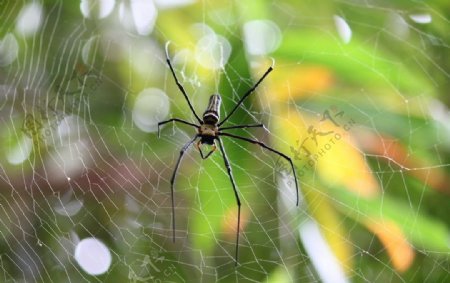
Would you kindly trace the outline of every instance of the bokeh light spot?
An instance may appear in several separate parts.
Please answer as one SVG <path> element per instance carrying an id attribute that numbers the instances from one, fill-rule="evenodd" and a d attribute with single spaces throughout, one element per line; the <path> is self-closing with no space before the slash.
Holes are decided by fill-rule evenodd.
<path id="1" fill-rule="evenodd" d="M 15 36 L 8 32 L 2 40 L 0 40 L 0 66 L 6 66 L 11 64 L 17 58 L 19 47 L 16 39 Z"/>
<path id="2" fill-rule="evenodd" d="M 84 17 L 89 18 L 104 18 L 108 16 L 113 10 L 115 5 L 115 0 L 82 0 L 80 4 L 80 9 Z"/>
<path id="3" fill-rule="evenodd" d="M 196 0 L 154 0 L 154 3 L 161 9 L 166 9 L 178 7 L 192 4 L 196 2 Z"/>
<path id="4" fill-rule="evenodd" d="M 157 131 L 157 124 L 161 121 L 168 115 L 170 106 L 169 99 L 166 94 L 166 93 L 159 89 L 153 88 L 147 88 L 140 92 L 136 99 L 134 104 L 132 118 L 133 116 L 133 121 L 138 128 L 145 132 L 153 132 Z"/>
<path id="5" fill-rule="evenodd" d="M 17 18 L 16 27 L 17 31 L 24 36 L 30 36 L 34 34 L 38 31 L 41 26 L 42 20 L 42 6 L 38 3 L 30 3 L 22 8 Z"/>
<path id="6" fill-rule="evenodd" d="M 334 15 L 336 16 L 333 16 L 335 24 L 336 29 L 342 41 L 347 44 L 348 43 L 350 42 L 352 35 L 352 31 L 349 25 L 348 24 L 342 17 L 338 16 Z"/>
<path id="7" fill-rule="evenodd" d="M 8 151 L 6 155 L 7 159 L 10 164 L 17 165 L 23 163 L 30 155 L 32 150 L 33 144 L 32 139 L 28 137 L 24 136 L 20 141 L 19 143 L 15 145 L 12 149 Z"/>
<path id="8" fill-rule="evenodd" d="M 107 246 L 102 242 L 98 239 L 94 238 L 85 238 L 78 243 L 75 249 L 75 259 L 82 269 L 87 273 L 91 275 L 99 275 L 105 273 L 110 267 L 112 260 L 111 254 Z"/>
<path id="9" fill-rule="evenodd" d="M 245 44 L 247 49 L 247 52 L 253 55 L 263 55 L 267 54 L 276 50 L 280 44 L 282 36 L 281 35 L 281 31 L 277 25 L 274 22 L 266 20 L 256 20 L 245 23 L 243 28 Z"/>
<path id="10" fill-rule="evenodd" d="M 432 18 L 430 14 L 426 13 L 422 13 L 420 14 L 412 14 L 409 16 L 411 20 L 417 23 L 422 24 L 427 24 L 432 22 Z"/>
<path id="11" fill-rule="evenodd" d="M 130 4 L 123 2 L 119 5 L 119 14 L 120 20 L 125 27 L 130 30 L 136 30 L 137 33 L 141 35 L 148 35 L 153 31 L 154 25 L 156 21 L 157 15 L 157 11 L 155 6 L 152 1 L 140 0 L 131 0 Z"/>
<path id="12" fill-rule="evenodd" d="M 204 36 L 197 42 L 195 56 L 196 61 L 204 67 L 209 69 L 214 70 L 222 68 L 228 61 L 229 57 L 231 53 L 231 46 L 227 39 L 219 35 L 213 34 L 209 34 Z"/>

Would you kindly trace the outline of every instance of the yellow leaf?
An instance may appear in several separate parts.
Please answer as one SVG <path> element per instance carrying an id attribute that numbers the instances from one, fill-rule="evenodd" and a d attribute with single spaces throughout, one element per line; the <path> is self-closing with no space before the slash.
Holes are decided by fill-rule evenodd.
<path id="1" fill-rule="evenodd" d="M 331 185 L 335 185 L 342 186 L 359 195 L 365 197 L 371 197 L 376 196 L 379 192 L 378 184 L 372 174 L 371 170 L 367 164 L 362 151 L 354 143 L 349 131 L 355 124 L 351 118 L 344 118 L 345 114 L 341 120 L 346 122 L 340 122 L 338 126 L 328 120 L 321 122 L 315 124 L 317 128 L 317 132 L 328 133 L 324 138 L 317 137 L 317 150 L 313 156 L 313 160 L 317 158 L 317 171 L 324 180 Z"/>
<path id="2" fill-rule="evenodd" d="M 333 186 L 338 186 L 343 187 L 361 196 L 368 197 L 376 196 L 379 192 L 379 187 L 371 172 L 364 158 L 363 154 L 354 144 L 349 132 L 355 123 L 352 119 L 347 117 L 338 109 L 326 109 L 320 117 L 312 118 L 297 111 L 289 109 L 275 116 L 275 124 L 278 130 L 277 133 L 290 149 L 291 156 L 294 160 L 298 169 L 298 174 L 300 177 L 309 171 L 322 177 L 325 182 Z M 323 118 L 330 117 L 332 120 Z"/>
<path id="3" fill-rule="evenodd" d="M 353 246 L 348 239 L 348 232 L 346 231 L 339 214 L 332 205 L 328 197 L 321 192 L 316 188 L 312 188 L 306 185 L 303 189 L 305 198 L 308 204 L 308 209 L 312 216 L 317 221 L 326 240 L 334 254 L 347 274 L 350 274 L 353 266 L 353 261 L 354 255 L 353 250 Z"/>

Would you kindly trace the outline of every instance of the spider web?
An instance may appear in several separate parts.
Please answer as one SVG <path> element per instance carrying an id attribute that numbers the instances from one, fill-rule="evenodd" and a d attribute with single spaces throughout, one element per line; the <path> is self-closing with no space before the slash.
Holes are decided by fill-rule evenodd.
<path id="1" fill-rule="evenodd" d="M 334 133 L 334 145 L 323 145 L 323 155 L 314 158 L 332 159 L 335 144 L 348 144 L 361 156 L 379 188 L 382 202 L 376 215 L 391 215 L 388 193 L 416 214 L 409 218 L 422 229 L 422 212 L 433 217 L 448 237 L 448 178 L 450 143 L 449 113 L 444 96 L 449 77 L 447 59 L 448 35 L 448 19 L 436 7 L 416 2 L 409 9 L 372 2 L 331 1 L 325 5 L 336 12 L 317 12 L 315 4 L 292 1 L 275 1 L 268 4 L 274 14 L 265 21 L 254 21 L 248 14 L 261 12 L 260 4 L 228 4 L 209 1 L 105 1 L 72 2 L 54 1 L 0 1 L 0 62 L 2 155 L 1 159 L 0 276 L 4 282 L 321 282 L 445 282 L 449 276 L 448 248 L 410 243 L 416 254 L 414 265 L 406 271 L 395 265 L 383 237 L 369 231 L 358 219 L 369 215 L 364 208 L 370 200 L 361 195 L 356 197 L 356 207 L 349 206 L 333 189 L 343 185 L 331 177 L 323 177 L 317 165 L 302 145 L 331 133 L 326 127 L 313 132 L 321 122 L 345 125 L 355 138 L 355 144 Z M 221 112 L 223 118 L 271 64 L 270 55 L 275 57 L 274 82 L 263 82 L 226 125 L 264 123 L 265 127 L 232 132 L 270 144 L 293 158 L 302 188 L 297 208 L 291 168 L 278 156 L 255 145 L 223 137 L 242 205 L 238 268 L 234 264 L 237 205 L 220 150 L 204 161 L 192 145 L 182 161 L 175 185 L 176 242 L 172 244 L 170 179 L 180 150 L 196 133 L 195 129 L 181 124 L 165 125 L 158 139 L 156 123 L 174 117 L 196 122 L 165 63 L 164 43 L 171 40 L 169 52 L 177 74 L 198 114 L 202 114 L 211 93 L 221 93 L 223 101 Z M 342 60 L 342 80 L 333 82 L 335 92 L 306 85 L 303 96 L 297 95 L 301 78 L 287 76 L 291 69 L 309 64 L 337 64 Z M 292 141 L 286 139 L 289 129 L 282 122 L 286 115 L 280 106 L 292 116 L 299 115 L 311 132 Z M 326 201 L 337 207 L 339 221 L 335 231 L 322 223 L 314 202 Z M 349 250 L 348 264 L 341 264 L 326 238 L 330 234 L 339 238 Z M 312 43 L 291 40 L 298 29 L 321 33 Z M 389 153 L 395 145 L 388 138 L 404 143 L 405 156 L 413 156 L 414 162 L 408 162 Z M 376 82 L 352 71 L 344 62 L 350 62 L 376 75 Z M 404 66 L 412 66 L 420 80 L 405 85 Z M 411 55 L 406 58 L 383 52 L 386 48 L 411 50 Z M 359 32 L 362 49 L 346 51 Z M 181 39 L 179 33 L 188 22 L 190 41 Z M 394 109 L 402 113 L 400 126 L 388 127 L 398 121 L 391 115 Z M 346 168 L 346 164 L 336 163 L 333 172 Z M 243 29 L 235 30 L 236 22 L 245 22 Z M 384 86 L 374 93 L 373 82 Z M 395 102 L 388 109 L 383 99 Z M 328 49 L 330 41 L 339 47 Z M 371 140 L 380 140 L 377 148 Z M 383 16 L 383 21 L 369 19 Z M 288 48 L 294 41 L 297 48 Z"/>

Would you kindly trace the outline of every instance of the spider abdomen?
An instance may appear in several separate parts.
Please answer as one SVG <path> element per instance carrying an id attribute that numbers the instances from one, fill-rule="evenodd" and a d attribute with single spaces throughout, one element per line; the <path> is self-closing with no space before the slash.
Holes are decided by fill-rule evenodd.
<path id="1" fill-rule="evenodd" d="M 205 124 L 216 125 L 218 122 L 220 118 L 220 110 L 221 98 L 219 94 L 214 94 L 210 96 L 210 97 L 208 105 L 203 115 L 203 121 Z"/>

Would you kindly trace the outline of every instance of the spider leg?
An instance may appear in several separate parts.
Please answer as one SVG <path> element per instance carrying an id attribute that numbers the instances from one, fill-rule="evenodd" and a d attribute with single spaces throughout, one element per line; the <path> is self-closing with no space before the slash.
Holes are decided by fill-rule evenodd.
<path id="1" fill-rule="evenodd" d="M 239 237 L 240 221 L 241 203 L 237 190 L 236 186 L 230 165 L 221 140 L 218 136 L 216 139 L 218 140 L 220 150 L 223 156 L 224 162 L 233 188 L 236 200 L 238 207 L 238 220 L 236 232 L 236 237 L 235 256 L 235 264 L 237 267 L 238 261 L 238 257 Z"/>
<path id="2" fill-rule="evenodd" d="M 158 137 L 160 137 L 160 126 L 161 126 L 165 124 L 173 121 L 182 123 L 188 125 L 198 128 L 199 128 L 199 126 L 189 122 L 185 121 L 181 119 L 175 118 L 174 118 L 164 121 L 158 123 Z"/>
<path id="3" fill-rule="evenodd" d="M 189 147 L 198 137 L 198 135 L 195 136 L 195 137 L 186 143 L 183 147 L 180 152 L 180 154 L 175 167 L 173 174 L 171 178 L 171 192 L 172 212 L 172 219 L 173 237 L 173 242 L 175 242 L 175 219 L 174 200 L 174 185 L 176 174 L 178 170 L 181 160 L 184 154 Z"/>
<path id="4" fill-rule="evenodd" d="M 168 65 L 176 83 L 180 91 L 181 91 L 185 98 L 189 106 L 191 111 L 194 115 L 200 124 L 201 124 L 202 121 L 197 114 L 194 109 L 183 87 L 179 81 L 176 75 L 170 60 L 169 57 L 168 49 L 170 42 L 167 42 L 165 47 L 166 57 L 166 61 Z"/>
<path id="5" fill-rule="evenodd" d="M 273 68 L 271 65 L 268 69 L 253 87 L 247 91 L 244 95 L 235 106 L 231 111 L 218 125 L 219 127 L 229 119 L 236 110 L 243 102 L 258 86 L 273 69 Z"/>
<path id="6" fill-rule="evenodd" d="M 227 136 L 233 138 L 239 139 L 245 141 L 255 144 L 257 144 L 264 148 L 277 154 L 287 160 L 290 164 L 291 165 L 294 177 L 296 189 L 296 204 L 298 207 L 299 201 L 299 191 L 296 173 L 293 163 L 290 157 L 268 146 L 262 142 L 255 140 L 227 133 L 223 133 L 219 132 L 220 137 L 221 136 Z"/>
<path id="7" fill-rule="evenodd" d="M 265 128 L 266 127 L 262 124 L 252 124 L 248 125 L 240 125 L 225 127 L 220 128 L 219 130 L 224 130 L 235 129 L 246 128 L 261 127 Z"/>

